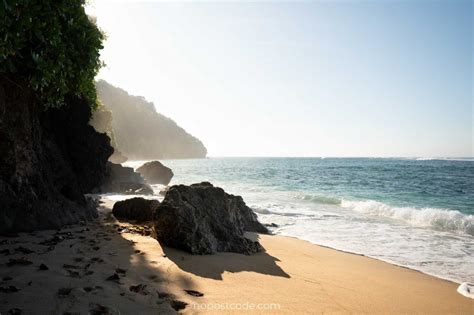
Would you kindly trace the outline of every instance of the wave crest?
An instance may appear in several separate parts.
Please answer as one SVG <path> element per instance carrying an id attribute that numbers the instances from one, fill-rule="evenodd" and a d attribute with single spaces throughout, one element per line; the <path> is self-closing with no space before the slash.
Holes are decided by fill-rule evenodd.
<path id="1" fill-rule="evenodd" d="M 337 198 L 320 195 L 310 194 L 311 195 L 303 194 L 298 194 L 294 196 L 296 199 L 305 200 L 320 204 L 328 204 L 337 205 L 341 204 L 341 200 Z"/>
<path id="2" fill-rule="evenodd" d="M 343 201 L 340 203 L 342 207 L 351 209 L 358 212 L 376 216 L 387 217 L 402 220 L 414 226 L 431 227 L 438 230 L 460 232 L 466 233 L 474 237 L 474 215 L 467 215 L 455 210 L 431 208 L 394 207 L 388 205 L 383 203 L 371 200 L 367 201 Z"/>

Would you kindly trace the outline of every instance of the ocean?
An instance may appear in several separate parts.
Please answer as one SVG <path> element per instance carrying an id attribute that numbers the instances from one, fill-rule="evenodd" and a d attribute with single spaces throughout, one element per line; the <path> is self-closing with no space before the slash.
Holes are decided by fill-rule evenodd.
<path id="1" fill-rule="evenodd" d="M 209 158 L 192 160 L 162 160 L 164 164 L 172 168 L 175 175 L 170 184 L 189 184 L 204 181 L 208 181 L 232 194 L 243 196 L 246 203 L 256 212 L 263 223 L 274 223 L 279 227 L 271 228 L 274 234 L 290 236 L 336 249 L 368 256 L 456 282 L 474 282 L 474 159 L 344 158 Z M 144 161 L 131 161 L 124 165 L 139 167 Z M 154 186 L 157 192 L 161 187 Z"/>

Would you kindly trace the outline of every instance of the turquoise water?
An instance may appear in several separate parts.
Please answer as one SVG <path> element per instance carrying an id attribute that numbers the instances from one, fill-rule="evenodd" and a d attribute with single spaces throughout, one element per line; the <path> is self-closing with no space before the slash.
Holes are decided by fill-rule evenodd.
<path id="1" fill-rule="evenodd" d="M 415 269 L 457 282 L 474 281 L 474 196 L 474 159 L 397 159 L 375 158 L 211 158 L 198 160 L 167 160 L 162 163 L 172 168 L 175 174 L 171 184 L 188 184 L 203 181 L 209 181 L 231 193 L 243 196 L 246 203 L 256 211 L 263 222 L 278 224 L 273 233 L 297 237 L 315 243 L 366 255 Z M 138 166 L 141 162 L 130 162 L 129 165 Z"/>

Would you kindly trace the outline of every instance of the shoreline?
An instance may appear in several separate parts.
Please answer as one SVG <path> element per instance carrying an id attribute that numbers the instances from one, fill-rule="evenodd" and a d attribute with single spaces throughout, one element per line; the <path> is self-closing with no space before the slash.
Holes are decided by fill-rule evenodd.
<path id="1" fill-rule="evenodd" d="M 443 277 L 439 275 L 429 273 L 407 266 L 399 264 L 395 261 L 385 260 L 380 258 L 367 255 L 360 253 L 348 251 L 325 245 L 312 242 L 295 236 L 279 234 L 270 234 L 276 236 L 295 239 L 296 240 L 308 243 L 312 245 L 328 249 L 333 250 L 346 254 L 354 255 L 363 257 L 392 265 L 398 267 L 407 269 L 416 272 L 418 272 L 424 275 L 436 278 L 437 279 L 445 281 L 458 285 L 466 282 L 459 282 L 455 280 Z"/>
<path id="2" fill-rule="evenodd" d="M 463 296 L 456 291 L 458 285 L 453 282 L 428 275 L 421 272 L 358 254 L 348 253 L 315 244 L 289 236 L 248 234 L 258 239 L 266 251 L 249 256 L 231 253 L 200 256 L 161 246 L 145 227 L 117 221 L 111 214 L 112 201 L 102 199 L 98 220 L 82 225 L 71 226 L 57 231 L 40 231 L 32 233 L 22 233 L 19 237 L 7 238 L 0 248 L 10 250 L 10 255 L 0 256 L 2 265 L 11 259 L 26 257 L 32 264 L 2 267 L 0 271 L 0 288 L 16 287 L 18 292 L 0 292 L 0 312 L 7 312 L 13 308 L 23 309 L 25 314 L 74 312 L 85 313 L 97 307 L 104 307 L 112 314 L 135 312 L 142 314 L 167 313 L 239 313 L 245 310 L 259 313 L 433 313 L 454 314 L 474 312 L 474 300 Z M 41 270 L 40 264 L 48 265 L 48 270 Z M 38 245 L 45 242 L 53 246 Z"/>

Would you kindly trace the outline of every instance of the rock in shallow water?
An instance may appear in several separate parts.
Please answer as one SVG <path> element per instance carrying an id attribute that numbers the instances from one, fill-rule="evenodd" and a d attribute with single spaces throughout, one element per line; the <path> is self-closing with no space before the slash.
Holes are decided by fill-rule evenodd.
<path id="1" fill-rule="evenodd" d="M 101 192 L 106 193 L 110 192 L 112 193 L 135 194 L 153 194 L 152 188 L 144 182 L 144 180 L 139 173 L 135 172 L 132 167 L 124 167 L 119 164 L 115 164 L 107 161 L 106 172 L 105 177 L 101 187 Z"/>
<path id="2" fill-rule="evenodd" d="M 137 169 L 137 172 L 141 174 L 149 184 L 159 184 L 168 185 L 174 175 L 171 169 L 165 166 L 158 161 L 152 161 L 144 164 Z"/>
<path id="3" fill-rule="evenodd" d="M 263 250 L 261 245 L 244 237 L 244 231 L 252 231 L 265 233 L 269 231 L 258 222 L 255 213 L 245 205 L 241 197 L 228 194 L 222 189 L 214 186 L 209 183 L 205 182 L 198 184 L 194 184 L 190 186 L 178 185 L 170 187 L 165 198 L 154 214 L 154 222 L 157 239 L 165 245 L 187 251 L 193 254 L 212 254 L 218 252 L 235 252 L 249 255 Z"/>
<path id="4" fill-rule="evenodd" d="M 149 200 L 141 198 L 133 198 L 122 201 L 119 201 L 114 204 L 112 212 L 117 219 L 128 220 L 134 220 L 140 222 L 148 221 L 152 220 L 154 211 L 155 211 L 161 203 L 157 200 Z"/>

